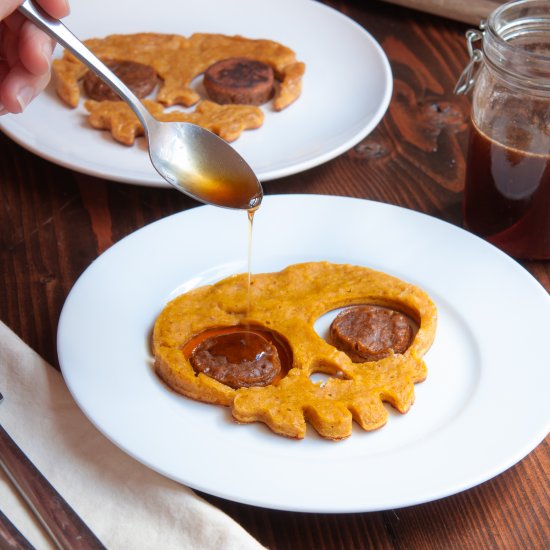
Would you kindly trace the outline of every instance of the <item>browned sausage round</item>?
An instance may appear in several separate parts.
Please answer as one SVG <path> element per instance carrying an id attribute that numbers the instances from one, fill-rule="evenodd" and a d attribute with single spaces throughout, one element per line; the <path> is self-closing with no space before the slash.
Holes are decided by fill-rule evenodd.
<path id="1" fill-rule="evenodd" d="M 246 331 L 237 331 L 230 333 L 212 336 L 201 342 L 193 351 L 189 359 L 195 371 L 204 373 L 224 384 L 236 389 L 242 387 L 265 386 L 271 383 L 279 374 L 281 370 L 281 365 L 276 347 L 264 337 L 257 333 Z"/>
<path id="2" fill-rule="evenodd" d="M 150 94 L 158 83 L 158 79 L 156 71 L 150 66 L 135 62 L 128 61 L 108 60 L 104 62 L 133 92 L 137 97 L 143 98 Z M 85 74 L 83 81 L 85 91 L 90 98 L 98 101 L 107 100 L 115 101 L 120 99 L 118 95 L 106 84 L 97 76 L 93 72 L 89 71 Z"/>
<path id="3" fill-rule="evenodd" d="M 376 305 L 362 305 L 348 308 L 339 313 L 332 323 L 330 329 L 330 335 L 332 343 L 338 349 L 347 353 L 350 358 L 355 362 L 375 361 L 387 356 L 392 352 L 397 353 L 404 353 L 411 343 L 413 338 L 413 330 L 412 319 L 400 312 Z"/>
<path id="4" fill-rule="evenodd" d="M 204 86 L 210 98 L 220 104 L 239 104 L 260 105 L 268 101 L 273 93 L 274 77 L 272 67 L 260 61 L 244 58 L 230 58 L 218 62 L 209 67 L 204 75 Z"/>

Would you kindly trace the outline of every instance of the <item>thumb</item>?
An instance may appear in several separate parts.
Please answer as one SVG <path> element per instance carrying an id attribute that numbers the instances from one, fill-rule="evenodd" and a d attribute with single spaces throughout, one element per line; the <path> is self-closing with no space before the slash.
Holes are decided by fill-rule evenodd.
<path id="1" fill-rule="evenodd" d="M 2 20 L 15 11 L 21 2 L 21 0 L 2 0 L 0 3 L 0 20 Z"/>

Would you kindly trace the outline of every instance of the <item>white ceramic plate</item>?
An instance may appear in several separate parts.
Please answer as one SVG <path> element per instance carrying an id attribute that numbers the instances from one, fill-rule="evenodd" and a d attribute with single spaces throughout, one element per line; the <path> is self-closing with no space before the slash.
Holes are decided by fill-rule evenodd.
<path id="1" fill-rule="evenodd" d="M 262 182 L 302 171 L 327 161 L 346 151 L 371 132 L 386 111 L 392 92 L 392 77 L 388 60 L 377 42 L 360 26 L 339 12 L 320 3 L 307 0 L 208 0 L 192 3 L 175 0 L 157 0 L 136 10 L 134 0 L 72 0 L 71 15 L 63 21 L 80 38 L 101 37 L 115 33 L 151 32 L 176 33 L 187 36 L 195 32 L 213 32 L 279 41 L 295 51 L 299 60 L 306 63 L 302 97 L 280 113 L 274 112 L 269 104 L 263 107 L 266 121 L 260 129 L 243 133 L 233 145 L 252 167 Z M 0 117 L 0 129 L 21 145 L 48 160 L 77 171 L 122 182 L 163 187 L 168 186 L 152 168 L 142 139 L 132 149 L 113 142 L 109 133 L 87 128 L 85 108 L 81 105 L 75 111 L 68 108 L 58 99 L 51 85 L 47 91 L 35 100 L 23 114 Z"/>
<path id="2" fill-rule="evenodd" d="M 256 217 L 253 240 L 253 272 L 275 271 L 298 261 L 325 260 L 371 266 L 421 286 L 434 298 L 440 314 L 436 339 L 427 356 L 428 380 L 416 386 L 416 402 L 406 416 L 391 412 L 387 425 L 378 431 L 368 433 L 355 426 L 351 437 L 338 443 L 320 439 L 312 428 L 301 442 L 274 435 L 262 424 L 237 425 L 226 408 L 192 401 L 167 390 L 154 374 L 148 341 L 155 318 L 168 300 L 184 291 L 247 269 L 247 222 L 245 212 L 201 207 L 160 220 L 125 238 L 102 255 L 83 273 L 68 297 L 59 322 L 58 349 L 62 371 L 73 396 L 94 424 L 123 450 L 154 469 L 193 488 L 236 501 L 279 509 L 315 512 L 373 511 L 422 503 L 472 487 L 507 469 L 531 451 L 549 431 L 548 392 L 550 373 L 542 346 L 550 333 L 550 298 L 544 289 L 516 262 L 479 238 L 440 220 L 393 206 L 356 199 L 309 195 L 267 197 Z M 330 315 L 325 315 L 316 323 L 319 331 L 327 329 Z"/>

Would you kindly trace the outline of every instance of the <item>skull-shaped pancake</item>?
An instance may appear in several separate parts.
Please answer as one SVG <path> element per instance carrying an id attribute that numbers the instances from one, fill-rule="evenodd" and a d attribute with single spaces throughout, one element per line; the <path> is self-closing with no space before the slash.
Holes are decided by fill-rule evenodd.
<path id="1" fill-rule="evenodd" d="M 84 44 L 104 62 L 119 64 L 129 63 L 138 66 L 150 68 L 161 80 L 153 99 L 146 104 L 149 110 L 154 109 L 153 115 L 163 120 L 188 121 L 208 129 L 228 141 L 236 139 L 243 130 L 257 128 L 263 123 L 262 110 L 251 105 L 215 106 L 209 101 L 201 101 L 201 95 L 191 86 L 194 79 L 205 72 L 214 64 L 229 58 L 240 58 L 265 64 L 273 71 L 276 81 L 273 92 L 272 106 L 276 112 L 285 109 L 299 97 L 301 93 L 305 64 L 297 60 L 295 53 L 289 48 L 275 41 L 263 39 L 255 39 L 211 33 L 197 33 L 187 37 L 174 34 L 147 33 L 115 34 L 102 38 L 87 39 Z M 119 107 L 108 101 L 87 102 L 86 107 L 90 112 L 90 123 L 94 128 L 111 130 L 114 138 L 125 145 L 132 145 L 136 135 L 142 135 L 143 130 L 136 116 L 127 106 Z M 88 71 L 85 65 L 69 52 L 64 50 L 63 58 L 53 61 L 53 70 L 57 95 L 70 107 L 77 107 L 80 101 L 81 91 L 80 82 L 85 78 Z M 173 105 L 188 107 L 199 105 L 193 112 L 163 110 Z"/>
<path id="2" fill-rule="evenodd" d="M 390 275 L 361 266 L 323 262 L 311 262 L 292 265 L 279 272 L 253 275 L 249 291 L 247 274 L 234 275 L 213 285 L 200 287 L 184 294 L 169 302 L 156 320 L 153 337 L 156 372 L 172 389 L 191 398 L 230 407 L 235 420 L 244 423 L 261 421 L 278 434 L 300 439 L 305 436 L 307 423 L 311 424 L 322 437 L 337 440 L 351 435 L 353 420 L 365 430 L 373 430 L 385 424 L 388 415 L 383 403 L 388 402 L 400 412 L 406 413 L 414 401 L 414 384 L 425 379 L 428 371 L 422 358 L 432 344 L 436 332 L 437 314 L 435 305 L 423 290 Z M 273 383 L 257 387 L 233 388 L 193 368 L 184 349 L 188 343 L 210 329 L 248 326 L 271 331 L 284 339 L 290 351 L 290 367 L 283 377 Z M 401 353 L 391 352 L 380 360 L 355 361 L 315 332 L 314 322 L 325 313 L 341 307 L 370 304 L 401 312 L 411 318 L 416 326 L 414 336 L 408 348 Z M 310 376 L 316 372 L 332 375 L 325 384 L 314 382 Z"/>

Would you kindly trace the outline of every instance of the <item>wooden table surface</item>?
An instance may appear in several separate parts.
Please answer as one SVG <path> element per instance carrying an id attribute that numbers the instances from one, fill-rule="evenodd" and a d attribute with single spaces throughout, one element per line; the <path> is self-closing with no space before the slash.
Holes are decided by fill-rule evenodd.
<path id="1" fill-rule="evenodd" d="M 465 25 L 385 3 L 346 0 L 326 2 L 363 25 L 383 47 L 391 63 L 395 86 L 389 110 L 375 130 L 350 150 L 326 164 L 292 176 L 264 183 L 265 194 L 312 193 L 366 198 L 411 208 L 460 226 L 469 104 L 468 98 L 453 96 L 453 87 L 467 60 L 464 37 Z M 99 179 L 65 169 L 31 154 L 0 133 L 0 318 L 50 363 L 57 367 L 56 329 L 63 302 L 77 278 L 95 258 L 126 235 L 170 214 L 195 207 L 199 204 L 174 190 L 140 187 Z M 271 549 L 423 549 L 508 548 L 537 549 L 550 547 L 549 507 L 549 457 L 548 438 L 530 454 L 503 474 L 470 490 L 437 501 L 411 507 L 379 512 L 336 515 L 295 513 L 267 510 L 204 496 L 234 518 L 262 543 Z M 534 261 L 521 264 L 550 291 L 550 261 Z"/>

